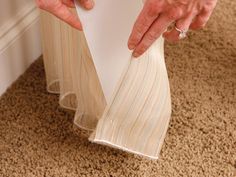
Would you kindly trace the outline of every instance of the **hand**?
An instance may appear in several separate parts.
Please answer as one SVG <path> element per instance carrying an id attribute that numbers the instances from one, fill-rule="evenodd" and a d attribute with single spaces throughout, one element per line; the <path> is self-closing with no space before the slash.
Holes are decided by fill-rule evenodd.
<path id="1" fill-rule="evenodd" d="M 131 34 L 129 38 L 128 45 L 129 49 L 133 50 L 133 56 L 137 57 L 141 55 L 150 47 L 153 42 L 163 34 L 163 37 L 168 40 L 173 42 L 179 40 L 179 32 L 174 28 L 170 31 L 166 31 L 169 26 L 174 23 L 177 28 L 183 30 L 194 29 L 198 29 L 204 27 L 217 3 L 217 0 L 146 0 L 144 6 L 135 23 Z"/>
<path id="2" fill-rule="evenodd" d="M 36 5 L 37 3 L 38 7 L 51 13 L 67 23 L 73 27 L 79 30 L 82 30 L 82 25 L 79 19 L 76 15 L 71 12 L 69 8 L 75 8 L 73 0 L 36 0 Z M 93 8 L 94 4 L 93 0 L 79 0 L 80 4 L 86 9 L 89 10 Z"/>

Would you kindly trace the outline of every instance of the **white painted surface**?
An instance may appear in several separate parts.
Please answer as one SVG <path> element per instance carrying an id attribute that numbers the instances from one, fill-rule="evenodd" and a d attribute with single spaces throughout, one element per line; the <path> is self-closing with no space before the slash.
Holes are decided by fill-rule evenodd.
<path id="1" fill-rule="evenodd" d="M 4 24 L 9 21 L 9 19 L 13 17 L 18 13 L 26 6 L 28 5 L 26 4 L 32 3 L 35 1 L 33 0 L 1 0 L 0 3 L 0 27 Z"/>
<path id="2" fill-rule="evenodd" d="M 41 55 L 40 29 L 39 24 L 39 13 L 34 3 L 34 1 L 30 0 L 21 0 L 17 1 L 1 1 L 0 4 L 0 52 L 0 95 L 5 92 L 6 89 L 28 68 L 31 63 Z M 14 11 L 10 11 L 10 9 L 14 9 Z"/>

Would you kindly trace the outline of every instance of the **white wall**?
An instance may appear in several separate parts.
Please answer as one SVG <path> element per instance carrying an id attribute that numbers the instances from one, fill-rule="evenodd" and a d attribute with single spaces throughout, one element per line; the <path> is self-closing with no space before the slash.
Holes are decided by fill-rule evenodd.
<path id="1" fill-rule="evenodd" d="M 32 0 L 1 0 L 0 3 L 1 4 L 0 9 L 0 26 L 7 22 L 11 17 L 13 17 L 29 3 L 31 3 L 34 1 Z"/>
<path id="2" fill-rule="evenodd" d="M 35 5 L 34 0 L 0 0 L 0 95 L 20 76 L 27 68 L 31 63 L 41 55 L 40 31 L 39 22 L 39 13 Z"/>

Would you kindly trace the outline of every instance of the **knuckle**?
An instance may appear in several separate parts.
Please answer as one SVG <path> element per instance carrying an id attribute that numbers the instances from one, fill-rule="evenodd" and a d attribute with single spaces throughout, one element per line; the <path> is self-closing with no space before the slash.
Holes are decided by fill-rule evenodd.
<path id="1" fill-rule="evenodd" d="M 161 4 L 156 2 L 157 1 L 150 1 L 148 4 L 148 10 L 149 8 L 148 15 L 150 17 L 154 17 L 158 16 L 159 12 L 161 8 Z"/>
<path id="2" fill-rule="evenodd" d="M 36 0 L 36 3 L 39 8 L 45 10 L 53 10 L 59 8 L 61 4 L 60 1 L 55 1 L 41 0 Z"/>
<path id="3" fill-rule="evenodd" d="M 149 41 L 153 41 L 157 38 L 155 33 L 150 32 L 150 33 L 147 34 L 147 40 Z"/>
<path id="4" fill-rule="evenodd" d="M 73 16 L 69 15 L 66 15 L 65 17 L 65 21 L 71 23 L 73 20 Z"/>
<path id="5" fill-rule="evenodd" d="M 173 8 L 175 9 L 170 10 L 168 14 L 167 12 L 168 16 L 168 18 L 171 19 L 175 20 L 181 18 L 183 14 L 183 13 L 182 9 L 178 8 Z"/>
<path id="6" fill-rule="evenodd" d="M 133 46 L 134 45 L 135 45 L 137 40 L 135 36 L 135 34 L 133 34 L 129 39 L 129 44 Z"/>
<path id="7" fill-rule="evenodd" d="M 135 38 L 139 38 L 142 37 L 144 29 L 145 29 L 145 26 L 144 21 L 139 22 L 135 23 L 134 28 L 135 34 Z"/>
<path id="8" fill-rule="evenodd" d="M 141 34 L 145 26 L 142 22 L 141 23 L 137 23 L 135 26 L 135 30 L 137 34 Z"/>

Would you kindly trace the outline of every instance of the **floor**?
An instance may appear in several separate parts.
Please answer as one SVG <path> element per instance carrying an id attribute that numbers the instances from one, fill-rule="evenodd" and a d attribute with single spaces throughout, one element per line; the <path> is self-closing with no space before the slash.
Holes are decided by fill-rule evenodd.
<path id="1" fill-rule="evenodd" d="M 58 95 L 47 93 L 45 77 L 42 58 L 38 59 L 7 91 L 0 99 L 0 177 L 42 177 L 72 177 L 77 176 L 96 177 L 177 177 L 181 176 L 192 177 L 231 177 L 236 176 L 236 24 L 236 1 L 226 0 L 219 2 L 218 6 L 206 28 L 197 32 L 190 32 L 188 38 L 177 44 L 166 43 L 165 49 L 167 65 L 171 88 L 173 114 L 159 161 L 152 161 L 107 147 L 90 143 L 87 139 L 87 132 L 80 130 L 73 125 L 73 112 L 62 108 L 58 104 Z"/>

